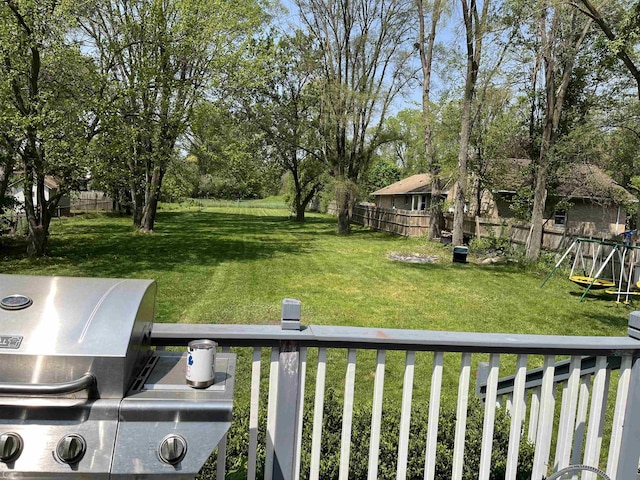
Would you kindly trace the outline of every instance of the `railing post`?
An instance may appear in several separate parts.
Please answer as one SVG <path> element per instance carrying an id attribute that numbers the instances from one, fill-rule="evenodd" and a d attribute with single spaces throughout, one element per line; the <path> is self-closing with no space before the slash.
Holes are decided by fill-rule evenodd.
<path id="1" fill-rule="evenodd" d="M 620 455 L 618 461 L 616 479 L 624 480 L 629 479 L 636 479 L 638 476 L 638 465 L 640 458 L 640 450 L 637 445 L 640 445 L 640 415 L 637 414 L 640 407 L 640 360 L 638 355 L 634 355 L 630 379 L 628 398 L 624 416 L 623 427 L 620 450 Z M 630 314 L 628 328 L 628 333 L 630 337 L 640 340 L 640 312 L 636 311 Z"/>
<path id="2" fill-rule="evenodd" d="M 274 436 L 273 443 L 274 451 L 273 474 L 273 480 L 293 480 L 295 476 L 296 457 L 300 453 L 296 451 L 299 425 L 298 418 L 301 399 L 300 384 L 300 344 L 296 341 L 282 341 L 280 344 L 278 374 L 278 385 Z M 293 299 L 283 299 L 282 306 L 281 329 L 286 330 L 300 330 L 301 301 Z"/>

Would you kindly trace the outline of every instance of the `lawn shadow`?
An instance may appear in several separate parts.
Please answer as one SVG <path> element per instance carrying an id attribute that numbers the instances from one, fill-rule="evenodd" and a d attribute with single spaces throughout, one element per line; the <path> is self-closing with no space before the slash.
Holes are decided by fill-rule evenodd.
<path id="1" fill-rule="evenodd" d="M 624 316 L 620 314 L 620 308 L 624 308 L 624 307 L 615 303 L 615 300 L 610 300 L 611 304 L 610 308 L 612 312 L 614 311 L 617 313 L 608 313 L 604 314 L 591 312 L 587 312 L 583 313 L 584 318 L 585 317 L 612 327 L 623 329 L 628 326 L 628 315 Z"/>
<path id="2" fill-rule="evenodd" d="M 268 217 L 201 211 L 197 212 L 159 212 L 155 232 L 148 234 L 137 233 L 130 225 L 113 222 L 103 223 L 93 222 L 71 225 L 69 230 L 77 240 L 71 242 L 65 234 L 60 237 L 52 236 L 50 242 L 50 252 L 52 256 L 66 258 L 80 268 L 87 268 L 87 276 L 128 276 L 149 268 L 156 270 L 171 270 L 182 267 L 195 266 L 214 266 L 226 261 L 245 262 L 269 258 L 280 252 L 303 254 L 310 250 L 309 243 L 298 235 L 285 235 L 296 231 L 297 226 L 285 217 Z"/>
<path id="3" fill-rule="evenodd" d="M 606 293 L 595 290 L 591 290 L 585 295 L 584 300 L 594 300 L 609 301 L 614 300 L 615 296 L 604 294 Z M 585 292 L 583 291 L 569 291 L 569 295 L 579 300 Z"/>

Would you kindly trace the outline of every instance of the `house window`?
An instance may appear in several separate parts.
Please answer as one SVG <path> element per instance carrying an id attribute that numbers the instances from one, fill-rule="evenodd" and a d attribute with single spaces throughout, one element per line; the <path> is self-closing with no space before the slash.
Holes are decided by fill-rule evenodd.
<path id="1" fill-rule="evenodd" d="M 427 209 L 427 196 L 425 195 L 421 195 L 420 202 L 420 210 L 424 211 L 425 210 Z"/>
<path id="2" fill-rule="evenodd" d="M 392 196 L 391 201 L 391 208 L 394 209 L 396 208 L 395 203 L 395 196 Z"/>
<path id="3" fill-rule="evenodd" d="M 410 200 L 412 198 L 408 195 L 405 195 L 404 200 L 404 205 L 406 206 L 410 204 Z"/>
<path id="4" fill-rule="evenodd" d="M 565 226 L 566 224 L 567 219 L 566 212 L 565 210 L 559 210 L 554 213 L 554 225 L 557 226 Z"/>

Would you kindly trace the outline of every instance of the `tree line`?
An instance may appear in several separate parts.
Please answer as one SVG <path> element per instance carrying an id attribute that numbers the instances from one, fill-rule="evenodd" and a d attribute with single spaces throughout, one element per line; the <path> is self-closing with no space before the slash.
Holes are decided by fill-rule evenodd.
<path id="1" fill-rule="evenodd" d="M 538 258 L 548 194 L 559 166 L 586 159 L 612 173 L 617 182 L 640 194 L 638 165 L 640 77 L 639 66 L 640 2 L 614 0 L 601 5 L 590 0 L 434 0 L 431 4 L 420 0 L 294 0 L 295 27 L 284 29 L 278 21 L 283 7 L 266 1 L 175 0 L 0 0 L 0 213 L 10 207 L 9 188 L 19 185 L 27 192 L 23 206 L 28 225 L 28 254 L 36 256 L 46 253 L 49 225 L 62 196 L 90 182 L 116 197 L 141 231 L 153 231 L 160 199 L 194 194 L 241 198 L 279 191 L 284 179 L 295 218 L 302 221 L 308 204 L 322 191 L 330 191 L 338 210 L 338 234 L 348 234 L 354 203 L 376 187 L 410 173 L 430 173 L 434 199 L 450 179 L 455 180 L 453 242 L 462 243 L 462 221 L 470 192 L 469 173 L 488 188 L 487 167 L 496 157 L 530 158 L 531 189 L 518 193 L 521 212 L 532 223 L 526 255 Z M 432 201 L 430 237 L 437 235 L 444 204 Z M 397 111 L 397 105 L 420 88 L 420 108 Z M 54 178 L 58 188 L 47 197 L 45 179 Z"/>

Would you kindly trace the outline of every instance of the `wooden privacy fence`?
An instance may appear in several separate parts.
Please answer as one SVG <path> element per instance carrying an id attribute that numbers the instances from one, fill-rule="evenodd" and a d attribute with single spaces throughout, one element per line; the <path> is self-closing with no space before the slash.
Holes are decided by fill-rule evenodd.
<path id="1" fill-rule="evenodd" d="M 352 217 L 353 222 L 359 224 L 375 229 L 409 237 L 422 236 L 427 234 L 429 225 L 429 214 L 425 211 L 414 211 L 398 209 L 390 209 L 380 208 L 373 205 L 359 204 L 354 207 Z"/>
<path id="2" fill-rule="evenodd" d="M 465 235 L 471 236 L 477 238 L 493 238 L 505 237 L 509 238 L 510 242 L 519 245 L 526 245 L 530 229 L 530 224 L 513 220 L 465 216 L 463 223 L 463 230 Z M 544 225 L 543 229 L 542 248 L 549 250 L 560 250 L 569 246 L 574 237 L 578 236 L 580 232 L 575 232 L 570 229 L 548 225 Z M 445 223 L 448 230 L 453 229 L 453 214 L 445 214 Z M 603 240 L 610 239 L 611 235 L 602 235 Z"/>
<path id="3" fill-rule="evenodd" d="M 352 219 L 354 223 L 369 227 L 378 230 L 409 237 L 422 236 L 427 234 L 429 225 L 429 213 L 425 211 L 414 211 L 398 209 L 388 209 L 369 204 L 358 204 L 353 208 Z M 530 227 L 528 223 L 512 220 L 469 216 L 465 216 L 463 224 L 464 236 L 477 238 L 506 237 L 513 243 L 520 245 L 525 245 L 529 234 Z M 569 246 L 574 237 L 580 236 L 582 232 L 563 227 L 558 227 L 546 224 L 543 229 L 542 248 L 550 250 L 560 250 Z M 453 214 L 446 212 L 444 229 L 453 230 Z M 602 232 L 596 237 L 603 240 L 614 240 L 616 236 L 608 232 Z"/>
<path id="4" fill-rule="evenodd" d="M 78 197 L 73 199 L 71 203 L 71 210 L 92 211 L 110 211 L 114 209 L 114 200 L 105 194 L 105 193 L 97 191 L 87 191 L 85 192 L 78 192 Z"/>

